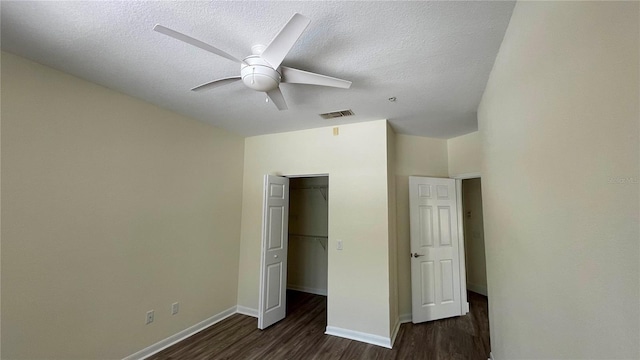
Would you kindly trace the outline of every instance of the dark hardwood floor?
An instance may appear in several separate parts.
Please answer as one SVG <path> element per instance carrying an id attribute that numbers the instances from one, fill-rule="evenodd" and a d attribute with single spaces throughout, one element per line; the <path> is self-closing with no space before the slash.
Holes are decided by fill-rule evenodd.
<path id="1" fill-rule="evenodd" d="M 419 324 L 406 323 L 401 325 L 393 349 L 389 349 L 324 334 L 326 323 L 326 297 L 293 291 L 288 291 L 287 298 L 288 310 L 286 319 L 265 330 L 257 330 L 257 319 L 247 316 L 236 314 L 201 332 L 150 357 L 155 360 L 182 359 L 383 359 L 432 359 L 436 360 L 463 359 L 487 360 L 490 351 L 487 298 L 469 291 L 470 313 L 464 316 Z"/>

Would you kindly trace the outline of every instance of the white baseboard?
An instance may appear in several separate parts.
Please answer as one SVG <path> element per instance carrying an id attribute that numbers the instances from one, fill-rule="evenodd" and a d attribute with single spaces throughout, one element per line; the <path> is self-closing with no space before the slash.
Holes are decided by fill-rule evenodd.
<path id="1" fill-rule="evenodd" d="M 234 306 L 217 314 L 175 334 L 124 358 L 123 360 L 142 360 L 158 352 L 195 334 L 223 320 L 237 312 L 237 307 Z"/>
<path id="2" fill-rule="evenodd" d="M 357 331 L 340 328 L 331 326 L 327 326 L 326 329 L 325 334 L 349 339 L 383 347 L 388 348 L 392 348 L 392 343 L 391 338 Z"/>
<path id="3" fill-rule="evenodd" d="M 251 308 L 239 305 L 237 305 L 237 309 L 236 312 L 240 314 L 249 316 L 258 318 L 258 310 L 256 309 Z"/>
<path id="4" fill-rule="evenodd" d="M 402 323 L 407 323 L 412 322 L 412 313 L 408 313 L 404 314 L 401 314 L 399 318 L 401 324 Z"/>
<path id="5" fill-rule="evenodd" d="M 312 287 L 300 286 L 292 284 L 288 284 L 286 289 L 291 289 L 291 290 L 309 293 L 318 295 L 327 296 L 327 289 L 313 288 Z"/>
<path id="6" fill-rule="evenodd" d="M 487 293 L 487 288 L 486 286 L 468 283 L 467 285 L 467 289 L 470 291 L 487 296 L 488 292 Z"/>

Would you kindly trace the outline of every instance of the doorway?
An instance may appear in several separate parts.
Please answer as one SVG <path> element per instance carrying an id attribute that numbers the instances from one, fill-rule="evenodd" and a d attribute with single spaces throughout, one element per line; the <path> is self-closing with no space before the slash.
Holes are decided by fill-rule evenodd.
<path id="1" fill-rule="evenodd" d="M 329 181 L 328 176 L 318 176 L 314 177 L 302 177 L 290 178 L 287 272 L 287 316 L 312 299 L 317 303 L 326 305 L 328 278 L 328 203 Z M 326 325 L 326 315 L 324 320 Z"/>
<path id="2" fill-rule="evenodd" d="M 462 179 L 462 215 L 465 250 L 466 276 L 467 290 L 486 296 L 488 295 L 487 288 L 486 263 L 484 239 L 484 234 L 482 204 L 481 183 L 481 178 Z"/>
<path id="3" fill-rule="evenodd" d="M 461 181 L 459 194 L 461 195 L 461 216 L 464 242 L 465 270 L 467 297 L 470 307 L 469 311 L 472 321 L 476 326 L 476 330 L 480 336 L 485 355 L 490 356 L 491 347 L 489 342 L 488 299 L 485 244 L 483 220 L 481 182 L 481 177 L 464 178 Z"/>

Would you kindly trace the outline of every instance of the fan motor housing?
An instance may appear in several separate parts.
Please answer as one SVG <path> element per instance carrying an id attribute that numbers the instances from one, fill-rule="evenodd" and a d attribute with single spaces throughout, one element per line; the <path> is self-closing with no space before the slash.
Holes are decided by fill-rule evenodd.
<path id="1" fill-rule="evenodd" d="M 274 89 L 278 87 L 281 81 L 281 74 L 273 68 L 257 55 L 253 55 L 244 59 L 244 62 L 241 66 L 241 78 L 245 85 L 250 88 L 257 91 L 266 92 Z"/>

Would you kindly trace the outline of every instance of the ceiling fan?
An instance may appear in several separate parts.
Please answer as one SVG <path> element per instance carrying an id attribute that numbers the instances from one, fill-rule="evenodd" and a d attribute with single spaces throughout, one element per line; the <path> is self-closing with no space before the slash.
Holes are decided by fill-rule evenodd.
<path id="1" fill-rule="evenodd" d="M 254 90 L 267 93 L 267 101 L 271 100 L 279 110 L 286 110 L 287 106 L 281 91 L 279 87 L 280 83 L 307 84 L 343 88 L 347 89 L 353 84 L 349 81 L 292 68 L 281 65 L 284 59 L 310 22 L 310 19 L 296 12 L 268 46 L 258 45 L 251 46 L 252 54 L 241 60 L 213 46 L 184 34 L 160 25 L 155 25 L 154 30 L 158 32 L 215 54 L 240 64 L 240 76 L 229 77 L 216 80 L 194 87 L 191 91 L 198 91 L 215 88 L 240 80 L 248 87 Z"/>

